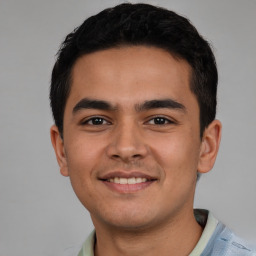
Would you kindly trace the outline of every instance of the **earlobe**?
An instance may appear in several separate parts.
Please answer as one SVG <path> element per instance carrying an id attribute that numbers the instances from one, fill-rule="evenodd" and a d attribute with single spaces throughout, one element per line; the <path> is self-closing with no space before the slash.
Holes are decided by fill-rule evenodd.
<path id="1" fill-rule="evenodd" d="M 50 130 L 51 139 L 52 145 L 55 151 L 57 161 L 59 165 L 61 174 L 64 176 L 69 176 L 67 165 L 66 157 L 63 140 L 58 129 L 56 125 L 53 125 Z"/>
<path id="2" fill-rule="evenodd" d="M 218 120 L 214 120 L 213 122 L 209 124 L 207 128 L 205 129 L 202 140 L 199 159 L 198 168 L 198 172 L 203 173 L 209 172 L 213 167 L 216 159 L 220 143 L 221 135 L 221 130 L 222 126 L 220 121 Z"/>

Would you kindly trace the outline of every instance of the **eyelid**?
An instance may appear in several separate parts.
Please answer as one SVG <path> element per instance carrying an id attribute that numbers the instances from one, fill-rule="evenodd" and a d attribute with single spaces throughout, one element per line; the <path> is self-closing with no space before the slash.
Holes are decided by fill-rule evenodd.
<path id="1" fill-rule="evenodd" d="M 83 125 L 89 125 L 94 126 L 93 124 L 89 124 L 87 123 L 93 120 L 93 119 L 97 119 L 97 118 L 105 120 L 103 121 L 107 123 L 103 123 L 102 125 L 111 124 L 111 123 L 105 116 L 97 115 L 93 115 L 95 116 L 90 116 L 85 118 L 81 120 L 80 124 Z"/>
<path id="2" fill-rule="evenodd" d="M 150 123 L 148 122 L 152 121 L 157 118 L 161 118 L 166 120 L 168 122 L 162 125 L 165 125 L 170 124 L 174 124 L 178 122 L 172 118 L 164 116 L 165 115 L 155 115 L 150 117 L 149 117 L 145 123 Z M 157 124 L 153 124 L 151 125 L 155 125 Z"/>

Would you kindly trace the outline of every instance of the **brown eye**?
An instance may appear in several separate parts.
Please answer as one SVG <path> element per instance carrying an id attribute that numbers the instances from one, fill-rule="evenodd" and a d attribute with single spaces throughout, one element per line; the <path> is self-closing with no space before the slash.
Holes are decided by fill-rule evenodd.
<path id="1" fill-rule="evenodd" d="M 108 123 L 104 118 L 98 117 L 95 117 L 91 118 L 85 121 L 84 124 L 91 125 L 101 125 L 108 124 Z"/>
<path id="2" fill-rule="evenodd" d="M 149 124 L 159 125 L 163 125 L 172 123 L 173 122 L 168 119 L 163 117 L 156 117 L 152 119 L 149 121 Z"/>

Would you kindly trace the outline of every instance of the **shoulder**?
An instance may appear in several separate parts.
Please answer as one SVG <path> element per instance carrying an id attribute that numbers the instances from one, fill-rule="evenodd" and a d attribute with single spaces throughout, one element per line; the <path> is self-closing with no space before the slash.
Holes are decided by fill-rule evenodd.
<path id="1" fill-rule="evenodd" d="M 220 256 L 218 255 L 227 256 L 256 256 L 256 245 L 253 245 L 244 240 L 237 236 L 227 227 L 223 224 L 219 222 L 214 233 L 209 242 L 207 246 L 201 256 Z"/>

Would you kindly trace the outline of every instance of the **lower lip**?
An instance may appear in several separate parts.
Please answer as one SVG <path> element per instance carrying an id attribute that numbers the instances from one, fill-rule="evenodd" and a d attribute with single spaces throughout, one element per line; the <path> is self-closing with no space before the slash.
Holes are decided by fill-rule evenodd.
<path id="1" fill-rule="evenodd" d="M 154 181 L 149 181 L 140 183 L 132 184 L 121 184 L 105 181 L 102 182 L 106 185 L 106 186 L 112 190 L 113 190 L 120 193 L 133 193 L 144 189 L 148 187 L 154 183 Z"/>

